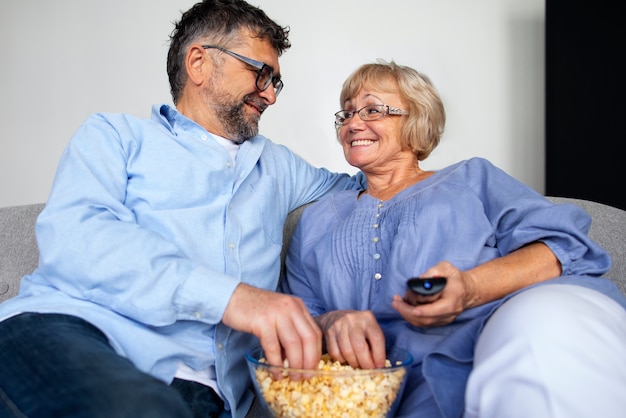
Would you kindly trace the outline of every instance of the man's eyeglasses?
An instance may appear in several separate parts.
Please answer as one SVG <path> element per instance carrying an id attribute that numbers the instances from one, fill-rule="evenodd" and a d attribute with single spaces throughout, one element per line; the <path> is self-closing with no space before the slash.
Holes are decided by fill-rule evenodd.
<path id="1" fill-rule="evenodd" d="M 203 49 L 217 49 L 257 69 L 256 88 L 260 91 L 265 91 L 273 83 L 275 96 L 278 96 L 284 86 L 280 76 L 274 75 L 272 67 L 266 64 L 241 55 L 220 46 L 212 45 L 203 45 Z"/>
<path id="2" fill-rule="evenodd" d="M 398 108 L 391 107 L 383 104 L 373 104 L 371 105 L 367 105 L 356 111 L 342 110 L 335 113 L 335 126 L 340 127 L 346 124 L 356 113 L 364 121 L 372 121 L 380 119 L 387 115 L 403 115 L 408 114 L 408 111 Z"/>

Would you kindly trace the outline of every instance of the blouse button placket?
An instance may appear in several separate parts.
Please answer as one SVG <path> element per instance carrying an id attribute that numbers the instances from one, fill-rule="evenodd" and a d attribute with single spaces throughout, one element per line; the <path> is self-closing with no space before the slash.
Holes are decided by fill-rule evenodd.
<path id="1" fill-rule="evenodd" d="M 380 260 L 381 256 L 376 247 L 380 240 L 380 238 L 377 234 L 379 233 L 379 229 L 380 225 L 378 221 L 381 215 L 380 211 L 384 206 L 384 202 L 380 201 L 377 206 L 377 212 L 373 217 L 377 220 L 372 224 L 372 228 L 375 234 L 371 241 L 374 247 L 373 257 L 376 261 Z M 378 281 L 382 279 L 382 275 L 380 272 L 376 272 L 373 276 L 374 280 Z"/>

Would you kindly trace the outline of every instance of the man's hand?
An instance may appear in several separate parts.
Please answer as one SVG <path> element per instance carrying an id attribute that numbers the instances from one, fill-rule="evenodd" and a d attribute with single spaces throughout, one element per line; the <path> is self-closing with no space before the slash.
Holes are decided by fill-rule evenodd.
<path id="1" fill-rule="evenodd" d="M 317 369 L 321 357 L 322 341 L 322 333 L 302 301 L 297 297 L 261 289 L 241 283 L 237 287 L 224 313 L 223 323 L 237 330 L 254 334 L 259 338 L 266 358 L 270 364 L 279 366 L 283 364 L 283 355 L 288 361 L 291 368 Z"/>

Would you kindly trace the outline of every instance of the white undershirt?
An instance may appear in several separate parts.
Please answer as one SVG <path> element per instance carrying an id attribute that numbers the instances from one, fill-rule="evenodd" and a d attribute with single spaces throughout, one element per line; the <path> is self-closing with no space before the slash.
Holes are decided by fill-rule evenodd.
<path id="1" fill-rule="evenodd" d="M 233 163 L 236 163 L 236 158 L 240 147 L 241 146 L 230 140 L 213 134 L 213 136 L 217 142 L 225 148 L 229 153 L 233 161 Z"/>

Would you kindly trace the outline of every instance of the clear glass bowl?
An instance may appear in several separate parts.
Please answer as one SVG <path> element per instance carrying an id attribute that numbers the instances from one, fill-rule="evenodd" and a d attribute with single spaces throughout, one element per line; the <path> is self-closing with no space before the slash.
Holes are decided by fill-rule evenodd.
<path id="1" fill-rule="evenodd" d="M 273 417 L 351 417 L 360 418 L 371 417 L 384 418 L 393 416 L 403 392 L 409 368 L 414 358 L 408 351 L 397 348 L 387 348 L 387 356 L 390 366 L 376 369 L 353 369 L 348 366 L 342 366 L 337 363 L 331 364 L 328 356 L 324 356 L 325 362 L 324 366 L 317 370 L 309 370 L 272 366 L 264 363 L 263 350 L 259 347 L 246 353 L 246 359 L 257 397 L 268 414 Z"/>

